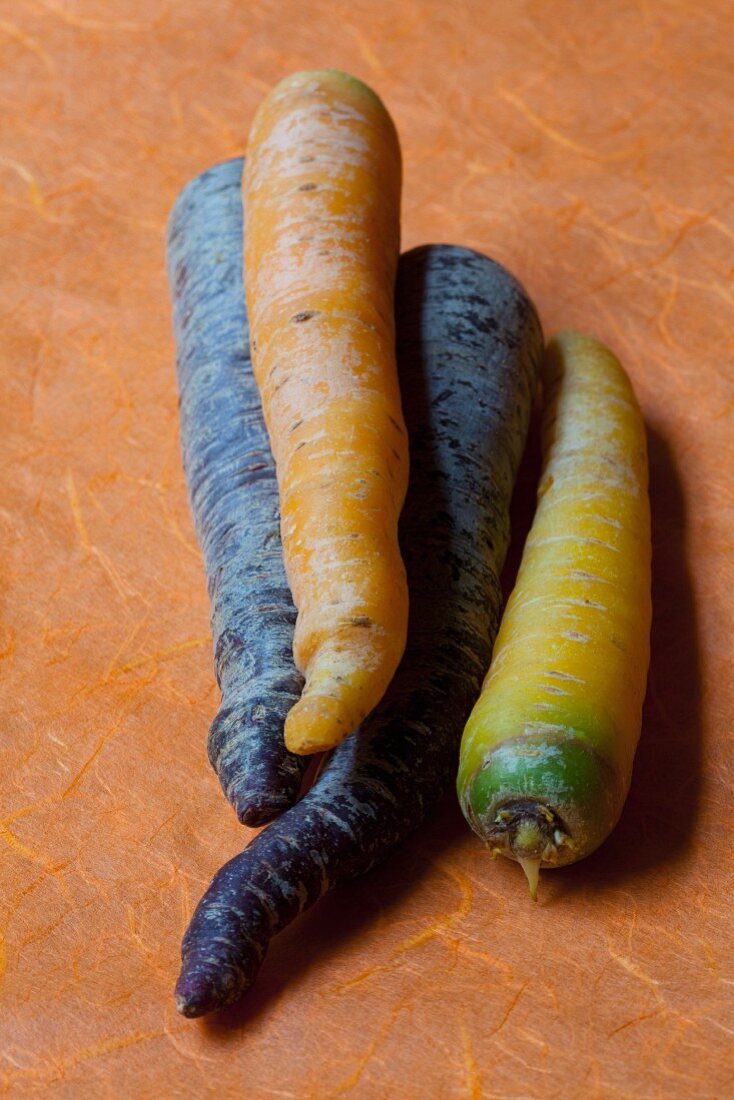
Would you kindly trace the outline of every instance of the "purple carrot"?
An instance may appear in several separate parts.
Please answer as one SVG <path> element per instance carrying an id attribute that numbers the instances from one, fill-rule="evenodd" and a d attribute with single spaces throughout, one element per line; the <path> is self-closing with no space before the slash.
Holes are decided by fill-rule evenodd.
<path id="1" fill-rule="evenodd" d="M 194 914 L 182 944 L 182 968 L 176 991 L 177 1008 L 186 1016 L 199 1016 L 237 1000 L 253 982 L 272 938 L 318 898 L 344 880 L 365 873 L 420 824 L 454 780 L 462 728 L 479 691 L 499 621 L 501 598 L 499 578 L 509 538 L 508 506 L 525 439 L 543 341 L 537 315 L 521 286 L 506 270 L 480 254 L 452 246 L 429 246 L 412 251 L 401 259 L 397 291 L 398 361 L 405 416 L 411 439 L 411 482 L 400 524 L 401 546 L 408 573 L 411 604 L 408 643 L 403 661 L 383 702 L 358 731 L 334 750 L 312 790 L 218 871 Z"/>
<path id="2" fill-rule="evenodd" d="M 192 513 L 203 554 L 211 604 L 216 673 L 222 696 L 220 709 L 209 731 L 208 754 L 226 795 L 244 824 L 261 825 L 295 803 L 308 760 L 287 751 L 283 742 L 284 717 L 300 697 L 303 681 L 293 664 L 292 645 L 296 613 L 284 571 L 279 529 L 279 501 L 275 470 L 250 360 L 248 323 L 245 305 L 242 256 L 243 216 L 241 196 L 242 157 L 218 165 L 191 181 L 178 198 L 170 219 L 167 238 L 167 261 L 173 301 L 182 448 Z"/>

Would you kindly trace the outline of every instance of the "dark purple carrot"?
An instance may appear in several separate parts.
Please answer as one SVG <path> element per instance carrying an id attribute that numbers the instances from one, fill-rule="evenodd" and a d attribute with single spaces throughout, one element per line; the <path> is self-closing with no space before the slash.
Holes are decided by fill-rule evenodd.
<path id="1" fill-rule="evenodd" d="M 409 579 L 410 617 L 407 651 L 385 699 L 358 731 L 335 749 L 310 793 L 266 829 L 217 873 L 193 916 L 182 945 L 183 964 L 176 991 L 177 1009 L 186 1016 L 198 1016 L 234 1002 L 252 984 L 273 936 L 336 884 L 367 871 L 418 826 L 454 779 L 462 728 L 481 687 L 499 620 L 501 599 L 499 577 L 509 538 L 508 506 L 526 434 L 543 339 L 536 313 L 520 285 L 508 272 L 482 255 L 454 246 L 429 246 L 409 252 L 400 262 L 397 293 L 398 361 L 405 416 L 410 435 L 411 473 L 407 499 L 400 523 L 401 546 Z"/>
<path id="2" fill-rule="evenodd" d="M 226 795 L 244 824 L 261 825 L 295 803 L 308 760 L 286 751 L 283 740 L 283 719 L 301 695 L 303 680 L 293 666 L 292 649 L 296 613 L 284 571 L 279 530 L 279 499 L 274 466 L 251 366 L 242 261 L 243 215 L 241 197 L 242 158 L 219 164 L 190 182 L 176 201 L 168 227 L 167 258 L 173 301 L 183 458 L 196 531 L 203 552 L 212 611 L 216 676 L 222 692 L 221 706 L 209 732 L 208 754 Z"/>

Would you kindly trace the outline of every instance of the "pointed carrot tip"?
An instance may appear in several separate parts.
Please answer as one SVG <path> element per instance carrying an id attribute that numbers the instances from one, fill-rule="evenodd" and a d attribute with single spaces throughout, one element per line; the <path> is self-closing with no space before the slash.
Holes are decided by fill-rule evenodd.
<path id="1" fill-rule="evenodd" d="M 343 706 L 339 700 L 329 696 L 313 694 L 303 696 L 293 707 L 286 718 L 284 731 L 285 743 L 289 751 L 299 755 L 307 755 L 328 750 L 339 744 L 351 731 Z"/>
<path id="2" fill-rule="evenodd" d="M 541 858 L 521 857 L 517 857 L 527 879 L 530 893 L 533 901 L 537 902 L 537 896 L 541 863 Z"/>

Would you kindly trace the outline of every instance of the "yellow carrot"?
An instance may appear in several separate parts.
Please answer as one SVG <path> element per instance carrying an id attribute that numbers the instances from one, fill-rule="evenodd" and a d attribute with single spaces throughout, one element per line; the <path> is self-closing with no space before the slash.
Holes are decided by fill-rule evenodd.
<path id="1" fill-rule="evenodd" d="M 491 851 L 520 861 L 535 897 L 539 867 L 559 866 L 579 859 L 598 847 L 616 824 L 629 788 L 649 664 L 651 543 L 645 427 L 627 375 L 611 352 L 591 338 L 567 330 L 551 343 L 544 362 L 543 470 L 538 491 L 538 504 L 514 589 L 506 607 L 488 675 L 463 735 L 458 782 L 459 798 L 466 818 Z"/>
<path id="2" fill-rule="evenodd" d="M 408 450 L 395 365 L 393 297 L 399 246 L 401 159 L 395 127 L 379 98 L 361 82 L 335 70 L 297 72 L 277 85 L 260 105 L 249 138 L 243 187 L 246 213 L 245 270 L 253 365 L 277 468 L 285 565 L 298 615 L 294 644 L 294 659 L 306 681 L 302 696 L 285 719 L 285 739 L 292 752 L 308 753 L 333 747 L 359 724 L 381 699 L 404 652 L 407 626 L 407 585 L 397 539 L 397 522 L 407 486 Z"/>

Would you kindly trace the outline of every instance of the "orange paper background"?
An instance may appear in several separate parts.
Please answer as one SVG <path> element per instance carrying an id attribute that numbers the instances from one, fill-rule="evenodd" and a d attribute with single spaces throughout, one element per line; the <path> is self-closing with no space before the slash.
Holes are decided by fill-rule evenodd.
<path id="1" fill-rule="evenodd" d="M 442 1098 L 724 1098 L 734 1095 L 732 916 L 732 523 L 734 434 L 733 135 L 734 8 L 725 1 L 565 0 L 339 0 L 5 0 L 0 5 L 1 566 L 2 786 L 0 821 L 2 984 L 0 1091 L 27 1097 L 47 1087 L 54 1097 Z M 215 161 L 240 153 L 253 112 L 267 88 L 292 69 L 323 65 L 346 68 L 376 86 L 396 118 L 405 155 L 404 246 L 440 239 L 478 247 L 512 267 L 533 294 L 546 331 L 569 324 L 589 329 L 616 349 L 633 378 L 650 426 L 654 551 L 653 663 L 634 785 L 622 822 L 604 849 L 574 868 L 544 876 L 540 904 L 532 906 L 516 866 L 489 862 L 452 801 L 371 877 L 329 896 L 274 944 L 255 989 L 239 1007 L 202 1023 L 178 1018 L 172 1000 L 181 933 L 211 874 L 246 840 L 205 761 L 205 733 L 216 706 L 204 574 L 189 515 L 179 452 L 170 311 L 163 261 L 163 230 L 173 199 L 188 179 Z M 528 466 L 519 502 L 526 513 L 533 484 Z"/>

